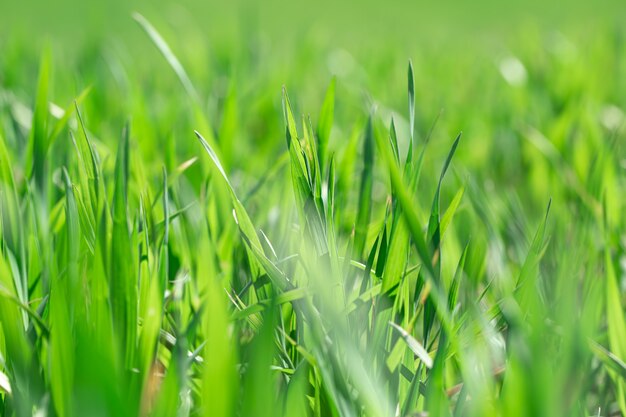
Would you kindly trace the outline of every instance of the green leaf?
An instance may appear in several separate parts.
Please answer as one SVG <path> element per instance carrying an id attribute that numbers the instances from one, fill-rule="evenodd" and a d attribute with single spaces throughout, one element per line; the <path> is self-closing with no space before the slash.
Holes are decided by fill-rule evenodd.
<path id="1" fill-rule="evenodd" d="M 46 186 L 48 162 L 46 158 L 49 146 L 48 127 L 48 96 L 50 72 L 50 52 L 47 48 L 42 55 L 41 59 L 34 112 L 32 126 L 30 133 L 29 144 L 29 154 L 27 170 L 35 181 L 38 191 L 43 192 Z"/>
<path id="2" fill-rule="evenodd" d="M 415 126 L 415 102 L 414 79 L 414 74 L 412 62 L 409 60 L 408 68 L 407 72 L 408 86 L 408 98 L 409 120 L 409 145 L 407 157 L 407 165 L 410 165 L 413 159 L 414 136 Z"/>
<path id="3" fill-rule="evenodd" d="M 432 204 L 427 233 L 433 255 L 434 270 L 435 274 L 433 278 L 435 285 L 440 286 L 441 260 L 441 236 L 440 213 L 440 202 L 441 186 L 446 173 L 461 137 L 461 133 L 459 133 L 450 150 L 442 168 L 434 198 Z M 427 342 L 435 317 L 435 308 L 431 299 L 429 298 L 425 306 L 424 319 L 424 338 Z"/>
<path id="4" fill-rule="evenodd" d="M 460 284 L 461 277 L 462 277 L 469 246 L 469 241 L 465 247 L 457 265 L 456 271 L 454 275 L 453 279 L 448 292 L 448 308 L 452 313 L 457 303 L 458 291 Z"/>
<path id="5" fill-rule="evenodd" d="M 227 185 L 230 192 L 232 203 L 234 208 L 235 220 L 239 226 L 240 230 L 244 233 L 251 244 L 257 248 L 261 248 L 262 246 L 253 224 L 248 215 L 248 214 L 238 198 L 217 156 L 212 148 L 200 133 L 195 131 L 197 137 L 208 154 L 219 173 L 221 174 L 222 178 Z M 255 281 L 261 273 L 260 264 L 251 257 L 250 262 L 253 280 Z"/>
<path id="6" fill-rule="evenodd" d="M 88 95 L 91 90 L 91 87 L 88 87 L 81 91 L 81 92 L 67 107 L 64 111 L 62 117 L 58 119 L 54 126 L 50 135 L 49 142 L 51 146 L 53 144 L 69 121 L 74 112 L 78 107 L 84 100 Z M 82 119 L 81 122 L 82 125 Z"/>
<path id="7" fill-rule="evenodd" d="M 8 376 L 4 373 L 0 371 L 0 390 L 1 390 L 5 393 L 10 395 L 11 393 L 11 389 L 10 382 Z"/>
<path id="8" fill-rule="evenodd" d="M 163 222 L 163 237 L 160 246 L 158 261 L 159 289 L 160 294 L 164 297 L 168 285 L 169 269 L 169 232 L 171 217 L 169 207 L 169 198 L 168 187 L 167 172 L 164 166 L 163 171 L 163 190 L 162 195 L 164 219 Z"/>
<path id="9" fill-rule="evenodd" d="M 426 392 L 425 396 L 426 404 L 426 409 L 430 414 L 440 416 L 451 416 L 449 402 L 445 391 L 444 372 L 445 362 L 448 348 L 446 336 L 440 337 L 439 344 L 433 366 L 428 378 L 426 385 Z"/>
<path id="10" fill-rule="evenodd" d="M 0 227 L 2 242 L 6 247 L 7 251 L 17 256 L 17 261 L 21 266 L 26 263 L 26 256 L 24 246 L 23 224 L 20 214 L 20 203 L 18 197 L 11 160 L 9 153 L 2 135 L 0 133 Z M 27 277 L 21 273 L 20 274 L 12 275 L 14 279 L 14 287 L 19 300 L 23 303 L 27 303 L 28 289 Z"/>
<path id="11" fill-rule="evenodd" d="M 444 214 L 441 218 L 440 225 L 440 235 L 443 237 L 455 214 L 459 206 L 465 191 L 465 185 L 463 185 L 455 194 Z"/>
<path id="12" fill-rule="evenodd" d="M 37 400 L 34 396 L 39 377 L 37 373 L 37 364 L 34 360 L 32 347 L 28 341 L 22 319 L 22 314 L 19 310 L 18 304 L 13 301 L 17 298 L 15 291 L 11 291 L 14 279 L 9 265 L 4 256 L 0 256 L 0 332 L 4 339 L 3 354 L 6 358 L 4 366 L 8 373 L 14 404 L 17 412 L 27 416 Z"/>
<path id="13" fill-rule="evenodd" d="M 424 347 L 412 336 L 405 330 L 400 326 L 395 323 L 391 322 L 389 324 L 400 333 L 400 335 L 412 352 L 423 362 L 426 367 L 430 369 L 433 365 L 433 361 L 432 359 Z"/>
<path id="14" fill-rule="evenodd" d="M 194 87 L 184 68 L 167 43 L 159 33 L 149 21 L 139 13 L 135 12 L 132 16 L 138 23 L 150 38 L 160 52 L 174 71 L 189 96 L 193 99 L 195 103 L 199 103 L 200 99 L 197 92 Z"/>
<path id="15" fill-rule="evenodd" d="M 310 415 L 310 409 L 309 402 L 307 398 L 307 393 L 309 385 L 309 367 L 306 362 L 303 361 L 297 368 L 287 387 L 285 406 L 284 405 L 283 415 L 294 417 L 306 417 Z"/>
<path id="16" fill-rule="evenodd" d="M 616 373 L 622 380 L 626 380 L 626 363 L 614 354 L 609 351 L 601 345 L 595 342 L 590 341 L 590 345 L 592 350 L 597 357 L 610 369 Z"/>
<path id="17" fill-rule="evenodd" d="M 373 169 L 374 161 L 374 146 L 372 122 L 372 115 L 368 119 L 364 135 L 363 152 L 363 166 L 359 191 L 358 208 L 355 228 L 354 251 L 357 257 L 361 258 L 365 246 L 370 219 L 372 200 Z"/>
<path id="18" fill-rule="evenodd" d="M 109 269 L 110 300 L 113 319 L 113 325 L 123 358 L 127 367 L 133 366 L 136 341 L 137 307 L 137 283 L 135 277 L 135 261 L 129 226 L 130 222 L 128 212 L 129 153 L 129 125 L 127 124 L 124 129 L 118 148 L 115 167 L 115 177 L 112 210 L 113 225 L 110 246 L 111 259 Z"/>
<path id="19" fill-rule="evenodd" d="M 534 237 L 518 278 L 516 287 L 515 288 L 516 296 L 519 301 L 520 305 L 530 310 L 533 304 L 530 304 L 531 298 L 536 298 L 537 290 L 535 287 L 539 272 L 538 268 L 539 262 L 542 256 L 542 251 L 544 243 L 544 237 L 549 213 L 551 205 L 551 199 L 547 207 L 545 216 L 540 224 Z"/>
<path id="20" fill-rule="evenodd" d="M 272 300 L 260 300 L 255 304 L 251 305 L 243 309 L 237 311 L 231 316 L 232 320 L 239 320 L 263 311 L 270 305 Z M 276 296 L 274 302 L 278 305 L 298 300 L 304 298 L 307 294 L 307 290 L 303 288 L 297 288 L 283 292 Z"/>
<path id="21" fill-rule="evenodd" d="M 275 350 L 275 339 L 274 335 L 276 322 L 274 307 L 271 305 L 264 317 L 264 323 L 257 336 L 250 347 L 248 354 L 249 360 L 248 369 L 244 375 L 243 381 L 244 387 L 244 392 L 242 408 L 242 415 L 264 417 L 273 417 L 277 415 L 276 378 L 270 369 L 274 361 L 273 359 Z"/>
<path id="22" fill-rule="evenodd" d="M 202 324 L 206 343 L 203 350 L 205 362 L 202 374 L 202 407 L 204 415 L 208 417 L 232 417 L 239 391 L 239 377 L 236 366 L 237 360 L 237 350 L 235 341 L 231 335 L 231 325 L 227 308 L 226 293 L 213 276 L 202 277 L 207 281 L 205 308 L 203 315 Z"/>
<path id="23" fill-rule="evenodd" d="M 312 149 L 314 145 L 311 136 L 313 135 L 310 123 L 304 122 L 304 147 L 300 142 L 290 102 L 285 88 L 283 88 L 283 109 L 286 126 L 286 133 L 291 161 L 291 173 L 294 190 L 301 221 L 305 226 L 305 230 L 315 248 L 318 255 L 322 256 L 328 253 L 328 243 L 324 221 L 324 209 L 321 197 L 321 176 L 316 154 Z"/>
<path id="24" fill-rule="evenodd" d="M 391 119 L 389 131 L 390 131 L 389 138 L 393 153 L 397 163 L 399 164 L 400 163 L 399 150 L 396 131 L 395 124 L 393 117 Z"/>
<path id="25" fill-rule="evenodd" d="M 72 184 L 68 173 L 64 167 L 63 172 L 65 184 L 65 192 L 66 196 L 65 203 L 66 232 L 67 256 L 66 260 L 68 288 L 69 292 L 72 296 L 71 301 L 71 314 L 74 315 L 76 306 L 82 310 L 85 302 L 79 272 L 80 267 L 79 262 L 81 235 L 81 231 L 77 204 Z"/>
<path id="26" fill-rule="evenodd" d="M 389 148 L 388 142 L 383 139 L 384 135 L 378 131 L 374 136 L 377 141 L 378 147 L 382 154 L 384 161 L 388 168 L 392 187 L 398 198 L 398 202 L 411 237 L 416 247 L 419 256 L 426 270 L 433 278 L 435 275 L 432 263 L 432 257 L 430 251 L 427 247 L 422 224 L 415 210 L 415 205 L 411 196 L 413 194 L 408 191 L 398 167 L 395 163 L 392 152 Z"/>
<path id="27" fill-rule="evenodd" d="M 63 282 L 66 278 L 55 276 L 50 291 L 50 323 L 51 321 L 49 362 L 50 370 L 50 388 L 55 409 L 59 415 L 72 416 L 72 398 L 74 366 L 74 341 L 72 333 L 70 313 L 68 309 L 70 302 L 68 298 L 68 285 Z"/>
<path id="28" fill-rule="evenodd" d="M 446 173 L 460 140 L 462 133 L 459 133 L 452 146 L 449 152 L 442 168 L 432 205 L 428 227 L 428 235 L 434 250 L 438 250 L 439 249 L 441 233 L 440 228 L 440 202 L 441 186 Z"/>
<path id="29" fill-rule="evenodd" d="M 607 244 L 604 251 L 605 259 L 605 264 L 606 282 L 605 286 L 607 327 L 609 343 L 609 347 L 613 355 L 622 362 L 626 360 L 626 319 L 624 315 L 624 310 L 621 299 L 621 293 L 616 272 L 610 252 L 609 245 Z M 622 413 L 626 413 L 626 380 L 623 376 L 620 378 L 615 376 L 616 394 L 620 409 Z M 609 242 L 608 235 L 605 241 Z M 605 225 L 608 223 L 605 219 Z"/>
<path id="30" fill-rule="evenodd" d="M 319 120 L 317 127 L 317 133 L 318 145 L 317 149 L 321 168 L 325 167 L 326 156 L 328 145 L 333 123 L 335 100 L 336 78 L 333 77 L 327 89 L 323 103 L 320 111 Z"/>

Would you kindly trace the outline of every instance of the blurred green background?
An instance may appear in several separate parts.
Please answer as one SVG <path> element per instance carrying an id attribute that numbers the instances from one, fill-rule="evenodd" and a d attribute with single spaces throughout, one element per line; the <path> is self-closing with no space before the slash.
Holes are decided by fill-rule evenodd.
<path id="1" fill-rule="evenodd" d="M 245 0 L 221 1 L 122 0 L 94 1 L 61 0 L 53 1 L 29 0 L 22 1 L 6 0 L 0 3 L 0 33 L 4 41 L 13 37 L 23 37 L 36 44 L 46 37 L 62 43 L 73 42 L 80 45 L 98 38 L 115 38 L 133 43 L 138 31 L 130 18 L 131 12 L 138 11 L 157 23 L 167 23 L 179 35 L 191 32 L 201 35 L 212 41 L 228 39 L 249 33 L 262 35 L 272 42 L 282 44 L 295 36 L 324 41 L 346 46 L 373 45 L 392 41 L 409 50 L 418 42 L 427 42 L 437 38 L 452 38 L 458 43 L 466 42 L 480 34 L 501 38 L 516 32 L 519 28 L 530 23 L 546 28 L 587 33 L 613 25 L 620 25 L 626 16 L 626 6 L 620 0 L 576 1 L 500 1 L 490 0 L 468 1 L 350 1 L 297 1 L 275 0 L 254 2 Z"/>
<path id="2" fill-rule="evenodd" d="M 533 163 L 530 171 L 525 170 L 524 150 L 528 145 L 523 141 L 529 126 L 549 136 L 558 148 L 570 155 L 580 175 L 588 168 L 589 143 L 598 143 L 603 132 L 598 130 L 598 117 L 606 107 L 626 108 L 626 86 L 620 74 L 624 66 L 622 22 L 626 21 L 626 7 L 621 0 L 581 1 L 396 1 L 384 2 L 367 0 L 358 2 L 312 1 L 219 2 L 187 1 L 24 1 L 0 1 L 0 85 L 30 108 L 33 102 L 39 57 L 46 44 L 51 49 L 53 62 L 52 100 L 63 107 L 88 86 L 94 87 L 85 101 L 86 115 L 105 143 L 119 136 L 119 128 L 129 117 L 137 122 L 135 129 L 145 162 L 157 167 L 164 162 L 163 145 L 173 150 L 168 167 L 197 154 L 196 144 L 183 134 L 199 127 L 190 120 L 189 100 L 174 73 L 132 16 L 133 10 L 142 14 L 155 26 L 181 61 L 201 97 L 203 108 L 218 135 L 237 141 L 230 168 L 258 176 L 284 148 L 280 93 L 283 84 L 289 89 L 297 114 L 316 114 L 331 76 L 337 76 L 339 101 L 330 151 L 340 150 L 353 128 L 361 125 L 368 106 L 377 106 L 385 118 L 395 113 L 401 141 L 406 147 L 406 62 L 412 59 L 416 73 L 417 136 L 423 138 L 440 112 L 444 112 L 434 136 L 442 144 L 462 129 L 469 143 L 464 162 L 474 175 L 515 188 L 536 176 L 537 183 L 527 188 L 540 216 L 550 193 L 542 181 L 541 167 Z M 519 83 L 506 79 L 506 71 L 522 71 Z M 447 151 L 447 145 L 431 150 L 442 157 Z M 586 137 L 581 142 L 571 139 L 572 132 Z M 104 107 L 108 110 L 107 118 L 95 117 Z M 583 127 L 565 123 L 577 118 Z"/>
<path id="3" fill-rule="evenodd" d="M 26 0 L 22 1 L 3 1 L 0 7 L 3 34 L 19 32 L 36 39 L 44 35 L 55 37 L 86 37 L 117 34 L 121 35 L 132 26 L 128 17 L 132 11 L 138 11 L 150 18 L 157 17 L 185 26 L 195 26 L 208 36 L 218 36 L 241 29 L 241 25 L 256 24 L 274 39 L 302 30 L 307 31 L 317 27 L 330 31 L 334 38 L 357 40 L 380 34 L 412 38 L 418 35 L 441 31 L 443 25 L 447 33 L 451 28 L 470 29 L 500 28 L 506 30 L 525 20 L 536 20 L 548 26 L 559 28 L 575 23 L 583 23 L 587 30 L 607 18 L 617 23 L 622 21 L 625 11 L 624 3 L 618 0 L 580 1 L 549 1 L 531 0 L 499 1 L 491 0 L 467 1 L 392 1 L 386 2 L 367 0 L 357 2 L 324 0 L 318 1 L 297 1 L 275 0 L 254 2 L 245 0 L 222 1 L 121 0 L 95 1 L 60 0 L 54 1 Z"/>

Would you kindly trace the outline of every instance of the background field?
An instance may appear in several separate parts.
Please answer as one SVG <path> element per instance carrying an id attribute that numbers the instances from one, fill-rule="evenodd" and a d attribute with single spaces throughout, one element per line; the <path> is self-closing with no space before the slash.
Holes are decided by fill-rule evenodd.
<path id="1" fill-rule="evenodd" d="M 624 233 L 626 70 L 626 7 L 620 2 L 388 2 L 232 2 L 227 5 L 193 1 L 1 2 L 0 6 L 0 416 L 26 416 L 253 416 L 626 415 L 626 237 Z"/>

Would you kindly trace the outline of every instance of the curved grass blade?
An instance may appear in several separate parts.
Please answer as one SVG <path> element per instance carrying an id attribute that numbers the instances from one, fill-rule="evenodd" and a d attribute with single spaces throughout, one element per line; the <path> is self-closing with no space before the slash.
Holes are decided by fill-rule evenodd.
<path id="1" fill-rule="evenodd" d="M 399 332 L 402 338 L 406 343 L 413 353 L 423 362 L 426 367 L 430 369 L 433 365 L 433 361 L 432 359 L 424 347 L 412 336 L 405 330 L 400 326 L 393 322 L 389 322 L 390 325 Z"/>
<path id="2" fill-rule="evenodd" d="M 605 365 L 616 373 L 622 380 L 626 380 L 626 363 L 614 354 L 605 348 L 601 345 L 593 341 L 590 341 L 591 349 L 594 353 Z"/>
<path id="3" fill-rule="evenodd" d="M 136 12 L 131 15 L 138 23 L 150 38 L 160 52 L 174 71 L 188 94 L 193 99 L 195 103 L 200 103 L 199 96 L 184 68 L 167 43 L 159 33 L 149 21 L 139 13 Z"/>
<path id="4" fill-rule="evenodd" d="M 428 236 L 432 246 L 434 251 L 439 249 L 441 233 L 440 232 L 440 202 L 441 186 L 446 173 L 452 159 L 459 143 L 462 133 L 459 133 L 454 142 L 448 154 L 441 171 L 439 180 L 432 205 L 428 228 Z"/>
<path id="5" fill-rule="evenodd" d="M 212 148 L 198 131 L 194 131 L 197 137 L 208 154 L 219 173 L 220 173 L 230 192 L 232 203 L 234 208 L 235 218 L 241 230 L 247 237 L 251 243 L 251 245 L 257 248 L 262 248 L 262 246 L 253 224 L 248 215 L 247 212 L 237 197 L 235 192 L 217 156 Z M 260 274 L 260 266 L 258 262 L 254 260 L 254 257 L 250 257 L 250 264 L 253 274 L 253 280 L 256 280 Z"/>
<path id="6" fill-rule="evenodd" d="M 82 91 L 64 111 L 62 116 L 58 119 L 54 126 L 50 135 L 49 142 L 51 146 L 53 144 L 69 121 L 74 112 L 75 109 L 77 109 L 78 105 L 83 102 L 88 95 L 91 90 L 91 87 L 87 87 Z"/>

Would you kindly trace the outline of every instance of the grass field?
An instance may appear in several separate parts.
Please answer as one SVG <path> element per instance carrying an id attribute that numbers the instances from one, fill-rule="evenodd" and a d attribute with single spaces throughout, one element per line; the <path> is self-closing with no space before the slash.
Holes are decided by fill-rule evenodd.
<path id="1" fill-rule="evenodd" d="M 474 5 L 378 4 L 246 4 L 217 8 L 194 0 L 187 4 L 111 1 L 89 7 L 74 1 L 44 2 L 29 0 L 0 7 L 0 416 L 245 416 L 626 416 L 626 50 L 625 7 L 616 1 L 541 6 L 541 2 L 502 4 L 481 0 Z"/>

